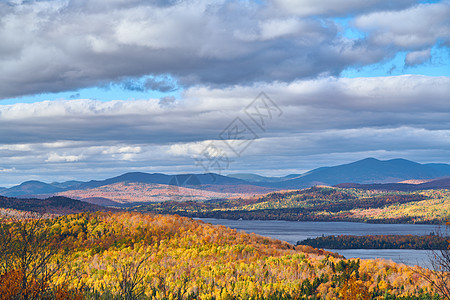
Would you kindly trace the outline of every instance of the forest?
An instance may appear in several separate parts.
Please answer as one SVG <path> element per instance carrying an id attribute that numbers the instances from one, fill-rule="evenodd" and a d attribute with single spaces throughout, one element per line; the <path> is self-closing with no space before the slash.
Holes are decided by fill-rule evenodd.
<path id="1" fill-rule="evenodd" d="M 430 234 L 425 236 L 407 235 L 375 235 L 355 236 L 353 235 L 325 236 L 314 238 L 309 238 L 305 240 L 297 242 L 297 245 L 308 245 L 316 248 L 339 249 L 406 249 L 429 250 L 437 250 L 446 249 L 448 245 L 447 239 L 450 239 L 450 237 L 446 238 L 435 234 Z"/>
<path id="2" fill-rule="evenodd" d="M 334 188 L 328 187 L 313 187 L 308 189 L 300 190 L 275 192 L 260 196 L 255 196 L 247 198 L 234 198 L 201 202 L 192 201 L 182 202 L 171 201 L 148 204 L 132 208 L 136 211 L 169 214 L 177 214 L 190 217 L 237 219 L 305 221 L 346 221 L 384 223 L 418 223 L 441 224 L 450 218 L 450 190 L 434 190 L 407 192 L 380 191 L 376 190 Z"/>
<path id="3" fill-rule="evenodd" d="M 22 214 L 33 213 L 36 215 L 62 215 L 83 212 L 108 211 L 118 211 L 117 209 L 104 207 L 102 206 L 96 205 L 82 201 L 60 196 L 53 196 L 45 199 L 29 198 L 24 198 L 6 197 L 0 195 L 0 215 L 8 215 L 13 212 L 22 212 Z"/>
<path id="4" fill-rule="evenodd" d="M 47 219 L 3 220 L 0 225 L 0 299 L 440 299 L 439 290 L 431 283 L 440 273 L 417 267 L 411 267 L 381 260 L 344 259 L 338 255 L 308 246 L 296 245 L 253 234 L 248 234 L 221 226 L 217 226 L 179 216 L 158 215 L 123 212 L 90 212 Z"/>

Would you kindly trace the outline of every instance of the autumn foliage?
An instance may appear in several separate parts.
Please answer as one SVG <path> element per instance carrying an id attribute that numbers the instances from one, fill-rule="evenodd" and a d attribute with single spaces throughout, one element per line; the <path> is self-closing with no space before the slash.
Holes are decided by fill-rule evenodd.
<path id="1" fill-rule="evenodd" d="M 142 205 L 132 208 L 137 211 L 171 214 L 177 214 L 190 217 L 233 219 L 260 220 L 318 221 L 351 221 L 381 223 L 422 223 L 441 224 L 450 217 L 450 190 L 432 190 L 408 192 L 322 187 L 313 187 L 307 189 L 275 192 L 264 195 L 245 198 L 234 198 L 203 202 L 190 201 L 184 202 L 176 202 L 172 201 Z"/>
<path id="2" fill-rule="evenodd" d="M 205 223 L 178 216 L 147 215 L 136 213 L 84 213 L 46 220 L 32 221 L 40 238 L 36 240 L 38 252 L 52 255 L 32 254 L 46 264 L 45 272 L 38 272 L 28 277 L 28 298 L 22 297 L 24 270 L 30 270 L 17 263 L 19 258 L 15 254 L 6 252 L 0 255 L 1 264 L 11 266 L 1 272 L 0 293 L 4 299 L 33 299 L 33 282 L 39 283 L 42 298 L 59 299 L 307 299 L 431 299 L 436 293 L 431 284 L 413 271 L 419 267 L 412 268 L 381 260 L 345 260 L 334 254 L 307 246 L 295 246 L 276 240 Z M 2 237 L 14 244 L 21 239 L 16 229 L 24 226 L 22 222 L 3 223 L 1 229 Z M 419 270 L 433 276 L 427 269 Z"/>
<path id="3" fill-rule="evenodd" d="M 446 249 L 448 246 L 447 238 L 433 233 L 425 236 L 409 235 L 375 235 L 355 236 L 353 235 L 325 236 L 314 238 L 309 238 L 305 240 L 297 242 L 297 244 L 308 245 L 316 248 L 339 249 L 406 249 L 433 250 Z"/>

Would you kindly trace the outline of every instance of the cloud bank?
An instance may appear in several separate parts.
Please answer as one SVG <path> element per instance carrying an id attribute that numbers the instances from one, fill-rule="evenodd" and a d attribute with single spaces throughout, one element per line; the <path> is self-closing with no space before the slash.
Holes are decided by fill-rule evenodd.
<path id="1" fill-rule="evenodd" d="M 407 57 L 406 65 L 423 63 L 431 46 L 448 47 L 450 39 L 450 1 L 422 4 L 409 0 L 392 1 L 382 0 L 358 1 L 323 1 L 301 0 L 234 1 L 216 0 L 170 1 L 68 0 L 0 1 L 0 40 L 7 41 L 0 44 L 0 99 L 33 94 L 67 91 L 117 82 L 123 84 L 125 88 L 169 91 L 177 88 L 172 81 L 156 79 L 160 76 L 173 78 L 178 85 L 185 87 L 200 85 L 219 87 L 238 85 L 251 85 L 255 83 L 288 82 L 320 76 L 336 76 L 348 67 L 369 65 L 394 57 L 398 51 L 415 52 Z M 353 16 L 352 27 L 362 33 L 362 38 L 347 38 L 343 29 L 336 23 L 335 18 Z M 141 87 L 129 81 L 143 76 L 153 76 Z"/>
<path id="2" fill-rule="evenodd" d="M 49 101 L 26 104 L 22 103 L 0 106 L 0 155 L 2 159 L 0 177 L 3 182 L 18 182 L 35 178 L 56 178 L 63 179 L 83 178 L 90 172 L 101 178 L 132 170 L 152 172 L 205 172 L 196 165 L 195 158 L 212 142 L 223 148 L 230 157 L 229 172 L 250 170 L 267 174 L 282 174 L 299 172 L 323 165 L 337 164 L 371 156 L 382 158 L 403 157 L 424 162 L 447 162 L 450 155 L 450 108 L 448 101 L 450 78 L 413 75 L 404 76 L 361 78 L 343 78 L 329 77 L 307 80 L 298 80 L 291 83 L 273 83 L 235 86 L 228 88 L 193 87 L 184 91 L 178 99 L 151 99 L 103 102 L 89 99 Z M 229 150 L 219 135 L 238 116 L 259 137 L 238 157 Z M 244 109 L 261 91 L 265 92 L 282 111 L 282 115 L 272 118 L 263 131 L 244 113 Z M 36 175 L 24 178 L 23 173 Z"/>

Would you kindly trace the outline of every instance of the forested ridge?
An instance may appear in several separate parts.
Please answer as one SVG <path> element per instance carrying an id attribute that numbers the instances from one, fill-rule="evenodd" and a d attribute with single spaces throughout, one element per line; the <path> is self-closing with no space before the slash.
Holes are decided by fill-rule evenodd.
<path id="1" fill-rule="evenodd" d="M 113 208 L 109 208 L 61 196 L 55 196 L 43 199 L 31 198 L 24 198 L 6 197 L 0 195 L 0 210 L 4 212 L 3 215 L 8 215 L 7 210 L 17 210 L 19 211 L 37 214 L 56 214 L 54 215 L 70 214 L 82 212 L 109 211 L 118 211 Z"/>
<path id="2" fill-rule="evenodd" d="M 325 236 L 314 238 L 310 238 L 298 242 L 297 245 L 308 245 L 317 248 L 340 249 L 407 249 L 430 250 L 436 250 L 445 249 L 449 246 L 447 241 L 450 237 L 447 238 L 434 234 L 424 236 L 408 235 L 375 235 L 355 236 L 353 235 Z"/>
<path id="3" fill-rule="evenodd" d="M 136 213 L 102 213 L 98 212 L 64 216 L 52 219 L 0 223 L 0 276 L 0 298 L 5 299 L 263 299 L 440 299 L 429 283 L 414 271 L 419 270 L 433 276 L 429 271 L 416 267 L 412 268 L 381 260 L 345 260 L 336 255 L 307 246 L 293 246 L 288 243 L 209 224 L 179 216 L 147 215 Z"/>
<path id="4" fill-rule="evenodd" d="M 179 214 L 184 216 L 193 217 L 236 219 L 310 221 L 349 221 L 383 223 L 422 223 L 441 224 L 450 218 L 450 190 L 433 190 L 410 192 L 400 192 L 322 187 L 314 187 L 308 189 L 300 190 L 275 192 L 260 196 L 227 199 L 220 201 L 213 201 L 197 202 L 193 201 L 181 202 L 168 201 L 135 207 L 133 210 L 166 214 Z"/>

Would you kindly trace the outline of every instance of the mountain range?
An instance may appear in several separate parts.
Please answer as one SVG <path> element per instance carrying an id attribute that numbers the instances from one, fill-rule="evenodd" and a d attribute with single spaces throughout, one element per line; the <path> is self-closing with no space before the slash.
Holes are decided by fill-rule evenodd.
<path id="1" fill-rule="evenodd" d="M 287 189 L 304 188 L 316 185 L 334 185 L 344 183 L 358 183 L 362 184 L 383 183 L 394 183 L 406 180 L 417 179 L 433 179 L 450 175 L 450 165 L 446 164 L 422 164 L 403 159 L 395 159 L 382 161 L 374 158 L 367 158 L 362 160 L 347 164 L 340 165 L 332 167 L 324 167 L 312 170 L 292 179 L 282 181 L 275 183 L 269 183 L 269 185 Z"/>
<path id="2" fill-rule="evenodd" d="M 368 184 L 348 183 L 338 184 L 333 187 L 348 188 L 353 188 L 373 190 L 394 191 L 403 191 L 408 192 L 413 191 L 435 189 L 450 189 L 450 177 L 446 178 L 436 179 L 420 183 L 380 183 Z"/>
<path id="3" fill-rule="evenodd" d="M 55 182 L 51 183 L 46 183 L 38 181 L 28 181 L 10 188 L 0 188 L 0 195 L 10 197 L 35 198 L 43 198 L 55 195 L 69 197 L 103 205 L 124 204 L 172 200 L 180 201 L 187 200 L 205 200 L 262 194 L 276 190 L 305 188 L 317 185 L 324 185 L 357 186 L 364 185 L 407 190 L 422 188 L 432 188 L 447 187 L 449 180 L 445 180 L 423 183 L 423 181 L 450 176 L 450 164 L 422 164 L 403 159 L 381 160 L 373 158 L 367 158 L 352 163 L 335 166 L 318 168 L 302 174 L 292 174 L 282 177 L 267 177 L 254 174 L 231 174 L 227 176 L 213 173 L 201 174 L 189 174 L 171 175 L 156 173 L 131 172 L 103 180 Z M 400 183 L 400 181 L 416 180 L 421 184 Z"/>

